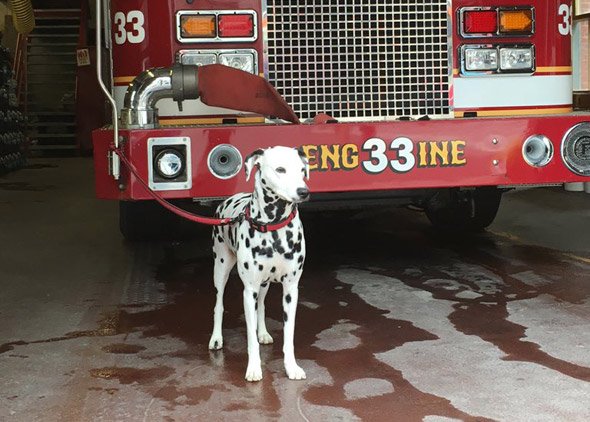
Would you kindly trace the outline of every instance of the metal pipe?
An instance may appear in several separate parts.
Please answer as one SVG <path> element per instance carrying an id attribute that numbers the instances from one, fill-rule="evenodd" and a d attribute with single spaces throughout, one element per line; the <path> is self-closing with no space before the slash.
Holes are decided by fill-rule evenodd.
<path id="1" fill-rule="evenodd" d="M 102 16 L 103 12 L 102 7 L 102 0 L 96 0 L 96 71 L 99 84 L 101 88 L 111 105 L 112 113 L 113 135 L 113 142 L 116 149 L 119 145 L 118 124 L 117 105 L 110 92 L 105 85 L 102 78 L 102 36 L 101 32 L 102 28 Z"/>
<path id="2" fill-rule="evenodd" d="M 171 67 L 161 67 L 149 69 L 138 75 L 128 87 L 124 100 L 124 106 L 121 112 L 121 123 L 123 127 L 131 129 L 137 128 L 148 129 L 155 128 L 158 124 L 158 111 L 155 103 L 164 98 L 170 98 L 178 102 L 180 110 L 182 102 L 187 99 L 195 99 L 199 97 L 197 71 L 197 67 L 193 65 L 186 65 L 176 64 Z"/>
<path id="3" fill-rule="evenodd" d="M 121 123 L 124 128 L 143 128 L 148 129 L 156 127 L 158 120 L 157 110 L 155 105 L 161 98 L 172 98 L 174 95 L 172 87 L 172 69 L 160 67 L 146 70 L 136 77 L 128 87 L 124 100 L 124 106 L 121 112 Z"/>
<path id="4" fill-rule="evenodd" d="M 25 35 L 29 33 L 34 29 L 35 25 L 35 20 L 31 0 L 10 0 L 10 7 L 12 11 L 13 19 L 13 23 L 15 28 L 17 32 Z"/>

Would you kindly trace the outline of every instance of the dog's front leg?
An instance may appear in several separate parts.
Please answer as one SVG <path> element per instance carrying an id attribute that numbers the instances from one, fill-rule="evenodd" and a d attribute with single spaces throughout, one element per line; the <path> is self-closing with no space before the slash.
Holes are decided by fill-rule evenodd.
<path id="1" fill-rule="evenodd" d="M 284 344 L 283 348 L 285 369 L 287 374 L 290 379 L 297 380 L 306 379 L 305 371 L 297 364 L 294 352 L 294 337 L 295 321 L 298 298 L 298 278 L 294 280 L 288 280 L 283 283 L 283 299 L 284 339 Z"/>
<path id="2" fill-rule="evenodd" d="M 243 294 L 244 309 L 247 328 L 248 356 L 248 364 L 245 377 L 247 381 L 258 381 L 262 379 L 262 372 L 258 338 L 257 337 L 257 311 L 256 306 L 258 294 L 252 287 L 245 286 Z"/>
<path id="3" fill-rule="evenodd" d="M 273 340 L 272 336 L 268 332 L 265 322 L 265 298 L 269 288 L 270 283 L 267 281 L 261 285 L 258 300 L 258 333 L 258 340 L 260 344 L 272 344 Z"/>

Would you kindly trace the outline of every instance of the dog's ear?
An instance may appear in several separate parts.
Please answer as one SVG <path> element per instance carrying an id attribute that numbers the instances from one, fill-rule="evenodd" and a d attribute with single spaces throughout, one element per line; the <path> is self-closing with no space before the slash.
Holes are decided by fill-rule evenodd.
<path id="1" fill-rule="evenodd" d="M 308 181 L 309 179 L 309 171 L 310 173 L 309 166 L 309 161 L 307 156 L 302 147 L 298 147 L 300 148 L 297 148 L 297 151 L 305 167 L 304 166 L 305 177 Z"/>
<path id="2" fill-rule="evenodd" d="M 249 181 L 252 171 L 254 167 L 259 167 L 258 161 L 264 152 L 262 149 L 257 149 L 247 156 L 245 160 L 245 166 L 246 180 Z"/>

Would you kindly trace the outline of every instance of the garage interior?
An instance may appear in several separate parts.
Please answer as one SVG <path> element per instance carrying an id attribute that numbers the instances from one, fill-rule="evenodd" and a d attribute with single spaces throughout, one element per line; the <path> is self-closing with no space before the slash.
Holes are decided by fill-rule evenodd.
<path id="1" fill-rule="evenodd" d="M 215 299 L 210 227 L 190 226 L 184 239 L 137 242 L 126 241 L 119 231 L 119 204 L 95 198 L 91 131 L 108 123 L 110 113 L 95 78 L 92 1 L 32 1 L 36 27 L 26 38 L 17 34 L 8 5 L 0 1 L 2 44 L 0 66 L 0 419 L 4 421 L 43 421 L 336 420 L 399 421 L 588 421 L 590 412 L 590 183 L 564 187 L 520 188 L 505 192 L 497 217 L 485 231 L 464 235 L 435 230 L 419 208 L 384 205 L 341 211 L 302 210 L 308 254 L 300 286 L 295 342 L 299 363 L 308 372 L 306 381 L 289 381 L 282 366 L 282 315 L 280 286 L 271 286 L 267 301 L 268 328 L 276 343 L 261 347 L 264 377 L 260 383 L 247 383 L 243 377 L 247 356 L 246 332 L 242 304 L 242 284 L 237 274 L 232 274 L 225 295 L 224 350 L 208 351 Z M 579 113 L 590 110 L 589 45 L 590 1 L 579 1 L 575 10 L 574 105 Z"/>

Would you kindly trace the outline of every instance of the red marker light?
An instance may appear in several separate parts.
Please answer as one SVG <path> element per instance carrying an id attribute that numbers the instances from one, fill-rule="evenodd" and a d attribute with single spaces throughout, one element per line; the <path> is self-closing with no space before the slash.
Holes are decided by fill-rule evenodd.
<path id="1" fill-rule="evenodd" d="M 219 36 L 223 38 L 229 38 L 254 37 L 254 18 L 252 14 L 221 14 L 218 18 L 218 26 Z"/>
<path id="2" fill-rule="evenodd" d="M 481 10 L 472 10 L 470 11 L 465 11 L 463 15 L 463 32 L 466 34 L 481 34 L 496 33 L 498 28 L 497 15 L 497 11 Z"/>

